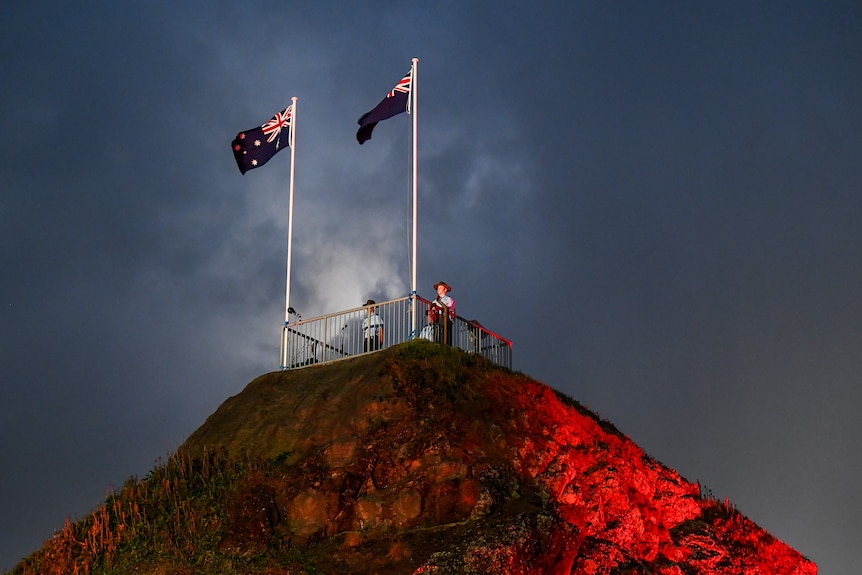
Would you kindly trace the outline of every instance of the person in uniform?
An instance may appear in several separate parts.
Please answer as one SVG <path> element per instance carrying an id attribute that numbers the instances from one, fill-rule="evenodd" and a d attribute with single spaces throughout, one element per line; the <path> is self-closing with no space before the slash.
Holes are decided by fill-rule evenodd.
<path id="1" fill-rule="evenodd" d="M 449 295 L 452 289 L 446 282 L 438 282 L 433 286 L 438 295 L 431 304 L 429 311 L 433 313 L 434 323 L 437 326 L 435 330 L 435 341 L 440 344 L 445 345 L 452 345 L 452 326 L 456 313 L 456 301 Z"/>

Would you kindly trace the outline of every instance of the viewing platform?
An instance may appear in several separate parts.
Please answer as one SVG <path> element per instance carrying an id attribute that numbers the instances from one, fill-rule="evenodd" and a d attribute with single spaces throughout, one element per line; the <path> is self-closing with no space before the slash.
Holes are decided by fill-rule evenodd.
<path id="1" fill-rule="evenodd" d="M 406 297 L 363 306 L 310 319 L 287 323 L 282 330 L 281 355 L 281 369 L 286 370 L 326 363 L 377 351 L 417 338 L 422 338 L 480 355 L 498 365 L 512 369 L 512 342 L 490 331 L 475 320 L 467 320 L 457 315 L 441 317 L 436 323 L 428 314 L 433 302 L 420 297 Z"/>

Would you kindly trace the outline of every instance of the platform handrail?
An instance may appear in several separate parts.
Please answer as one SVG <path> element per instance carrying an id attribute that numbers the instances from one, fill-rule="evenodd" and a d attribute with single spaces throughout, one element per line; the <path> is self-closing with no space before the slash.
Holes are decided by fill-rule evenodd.
<path id="1" fill-rule="evenodd" d="M 448 329 L 441 323 L 430 327 L 427 318 L 431 302 L 419 296 L 400 298 L 285 324 L 282 333 L 280 367 L 284 370 L 322 364 L 377 351 L 420 337 L 480 355 L 498 365 L 511 369 L 512 361 L 512 342 L 487 329 L 476 320 L 468 320 L 456 315 L 449 318 L 450 325 Z M 415 300 L 417 319 L 417 330 L 413 330 L 412 306 Z M 368 321 L 370 315 L 378 316 Z"/>

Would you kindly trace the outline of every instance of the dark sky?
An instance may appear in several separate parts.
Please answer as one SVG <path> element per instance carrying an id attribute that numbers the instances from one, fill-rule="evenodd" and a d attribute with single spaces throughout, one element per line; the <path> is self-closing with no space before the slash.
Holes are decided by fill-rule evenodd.
<path id="1" fill-rule="evenodd" d="M 186 439 L 222 402 L 258 375 L 278 369 L 279 330 L 284 320 L 289 154 L 283 152 L 261 168 L 240 176 L 229 149 L 235 133 L 261 124 L 298 97 L 291 304 L 306 318 L 409 294 L 409 116 L 383 121 L 363 147 L 354 141 L 358 117 L 376 105 L 419 57 L 419 294 L 429 298 L 435 280 L 451 283 L 459 312 L 514 341 L 514 367 L 577 399 L 616 425 L 655 458 L 731 502 L 754 521 L 817 562 L 824 574 L 855 572 L 862 535 L 862 416 L 862 104 L 862 10 L 858 2 L 284 2 L 7 2 L 0 10 L 2 164 L 0 168 L 0 458 L 0 570 L 9 569 L 71 519 L 81 519 L 131 476 L 142 477 Z"/>

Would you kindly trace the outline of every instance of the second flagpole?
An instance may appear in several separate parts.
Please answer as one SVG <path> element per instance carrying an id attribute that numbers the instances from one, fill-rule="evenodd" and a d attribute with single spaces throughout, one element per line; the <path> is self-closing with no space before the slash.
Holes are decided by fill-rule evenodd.
<path id="1" fill-rule="evenodd" d="M 298 97 L 292 97 L 291 114 L 291 120 L 289 136 L 289 144 L 291 152 L 289 184 L 289 214 L 288 231 L 286 284 L 285 307 L 285 317 L 284 326 L 282 330 L 281 357 L 281 365 L 284 369 L 287 365 L 287 329 L 290 319 L 290 294 L 291 278 L 292 256 L 292 234 L 294 210 L 295 153 L 295 144 L 297 105 Z"/>
<path id="2" fill-rule="evenodd" d="M 418 334 L 417 323 L 418 319 L 417 300 L 417 269 L 418 195 L 418 157 L 417 148 L 418 136 L 417 132 L 418 126 L 418 86 L 417 75 L 419 58 L 412 58 L 411 96 L 412 100 L 413 132 L 412 136 L 413 156 L 413 171 L 412 175 L 413 199 L 412 205 L 413 211 L 412 233 L 413 237 L 412 246 L 412 277 L 411 296 L 412 300 L 411 337 L 415 338 Z"/>

